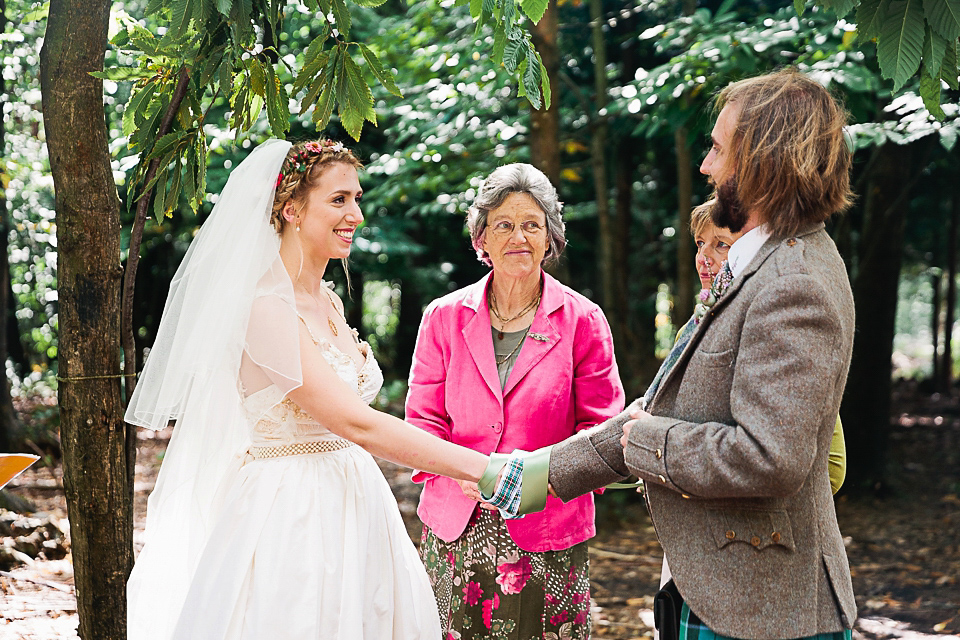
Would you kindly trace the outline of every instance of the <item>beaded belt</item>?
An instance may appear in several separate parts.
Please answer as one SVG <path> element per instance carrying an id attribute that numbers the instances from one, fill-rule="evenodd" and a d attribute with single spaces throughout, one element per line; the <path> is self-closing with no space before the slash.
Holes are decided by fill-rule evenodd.
<path id="1" fill-rule="evenodd" d="M 289 445 L 262 447 L 249 447 L 249 454 L 255 459 L 260 459 L 331 452 L 354 446 L 354 443 L 345 439 L 340 438 L 333 440 L 297 443 Z"/>

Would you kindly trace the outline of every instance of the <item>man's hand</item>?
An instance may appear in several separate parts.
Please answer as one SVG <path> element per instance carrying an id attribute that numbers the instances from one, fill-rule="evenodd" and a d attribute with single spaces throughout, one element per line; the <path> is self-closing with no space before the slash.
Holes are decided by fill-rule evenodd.
<path id="1" fill-rule="evenodd" d="M 631 411 L 630 415 L 633 420 L 628 421 L 623 424 L 622 429 L 624 434 L 620 441 L 622 447 L 626 448 L 630 432 L 636 422 L 640 419 L 651 417 L 650 413 L 638 408 Z"/>

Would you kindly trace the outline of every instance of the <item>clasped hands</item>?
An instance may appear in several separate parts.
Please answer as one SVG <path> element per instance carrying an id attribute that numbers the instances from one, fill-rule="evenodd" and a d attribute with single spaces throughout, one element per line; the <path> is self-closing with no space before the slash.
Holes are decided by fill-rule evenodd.
<path id="1" fill-rule="evenodd" d="M 555 496 L 548 482 L 549 462 L 552 447 L 547 447 L 531 452 L 516 450 L 511 455 L 492 453 L 486 470 L 478 483 L 458 482 L 466 496 L 481 503 L 482 508 L 498 509 L 505 519 L 519 518 L 524 514 L 539 511 L 544 508 L 548 491 Z M 636 421 L 651 415 L 638 407 L 629 413 L 632 419 L 624 423 L 621 444 L 625 449 L 632 427 Z"/>

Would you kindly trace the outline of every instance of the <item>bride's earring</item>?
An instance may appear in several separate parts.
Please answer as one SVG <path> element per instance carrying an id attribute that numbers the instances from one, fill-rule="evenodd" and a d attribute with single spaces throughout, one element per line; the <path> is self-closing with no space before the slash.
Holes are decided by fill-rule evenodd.
<path id="1" fill-rule="evenodd" d="M 301 230 L 299 216 L 296 220 L 296 222 L 295 231 L 299 233 L 300 231 Z"/>

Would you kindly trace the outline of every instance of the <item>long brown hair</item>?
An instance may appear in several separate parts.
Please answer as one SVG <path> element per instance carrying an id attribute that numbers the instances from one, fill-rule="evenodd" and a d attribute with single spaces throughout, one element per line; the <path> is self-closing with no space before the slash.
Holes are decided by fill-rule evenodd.
<path id="1" fill-rule="evenodd" d="M 733 140 L 737 195 L 747 211 L 759 211 L 775 237 L 787 237 L 814 223 L 827 220 L 830 216 L 847 208 L 853 201 L 849 178 L 852 156 L 844 136 L 847 114 L 826 89 L 793 68 L 731 83 L 719 93 L 716 105 L 718 110 L 728 105 L 739 109 Z"/>

